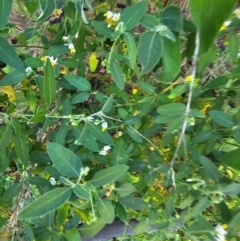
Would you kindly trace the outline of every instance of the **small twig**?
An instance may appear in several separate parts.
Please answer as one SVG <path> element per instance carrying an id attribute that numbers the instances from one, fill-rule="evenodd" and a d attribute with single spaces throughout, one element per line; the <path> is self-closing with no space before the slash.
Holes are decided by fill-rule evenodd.
<path id="1" fill-rule="evenodd" d="M 172 159 L 170 163 L 170 167 L 169 174 L 170 175 L 172 179 L 173 187 L 176 188 L 175 178 L 175 174 L 173 166 L 178 155 L 182 142 L 184 138 L 186 129 L 187 127 L 190 110 L 193 92 L 194 86 L 194 82 L 196 75 L 197 64 L 198 56 L 199 51 L 200 43 L 199 33 L 197 31 L 195 42 L 195 48 L 193 57 L 192 62 L 192 79 L 190 83 L 188 99 L 184 116 L 184 121 L 182 127 L 181 133 L 179 137 L 176 149 Z"/>

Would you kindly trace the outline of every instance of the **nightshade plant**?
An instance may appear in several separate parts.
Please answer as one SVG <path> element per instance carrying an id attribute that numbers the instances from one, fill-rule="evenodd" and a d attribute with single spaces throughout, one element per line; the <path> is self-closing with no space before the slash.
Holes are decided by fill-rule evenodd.
<path id="1" fill-rule="evenodd" d="M 79 240 L 96 235 L 106 224 L 110 224 L 117 218 L 127 224 L 133 217 L 139 221 L 135 229 L 136 241 L 141 234 L 147 240 L 239 240 L 240 224 L 240 211 L 239 207 L 240 181 L 240 118 L 238 105 L 240 92 L 239 43 L 240 10 L 235 7 L 237 0 L 191 0 L 182 8 L 172 1 L 126 1 L 123 9 L 116 9 L 116 1 L 50 0 L 0 0 L 0 7 L 0 79 L 1 94 L 0 159 L 1 185 L 0 190 L 0 224 L 2 228 L 1 238 L 8 240 L 21 240 Z M 24 29 L 20 30 L 9 20 L 10 12 L 14 13 L 18 8 L 29 20 Z M 153 225 L 157 228 L 154 232 L 148 232 Z M 14 37 L 12 44 L 7 40 Z"/>

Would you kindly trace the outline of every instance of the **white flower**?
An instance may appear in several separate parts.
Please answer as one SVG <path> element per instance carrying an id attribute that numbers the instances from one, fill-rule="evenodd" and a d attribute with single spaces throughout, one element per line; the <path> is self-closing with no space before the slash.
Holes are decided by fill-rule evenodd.
<path id="1" fill-rule="evenodd" d="M 108 146 L 104 146 L 103 149 L 98 153 L 101 155 L 107 156 L 106 155 L 108 154 L 108 152 L 111 148 L 111 146 L 107 145 Z"/>
<path id="2" fill-rule="evenodd" d="M 115 14 L 111 11 L 107 11 L 107 13 L 103 15 L 106 16 L 107 19 L 112 19 L 112 18 L 114 15 Z"/>
<path id="3" fill-rule="evenodd" d="M 240 8 L 236 8 L 238 9 L 235 9 L 234 13 L 238 19 L 239 17 L 240 19 Z"/>
<path id="4" fill-rule="evenodd" d="M 53 67 L 57 62 L 57 58 L 55 59 L 54 60 L 53 56 L 45 56 L 40 59 L 45 63 L 47 59 L 47 57 L 50 61 Z"/>
<path id="5" fill-rule="evenodd" d="M 216 241 L 224 241 L 225 239 L 225 237 L 227 233 L 226 229 L 225 231 L 224 229 L 221 225 L 217 225 L 215 228 L 215 229 L 217 236 L 215 238 Z"/>
<path id="6" fill-rule="evenodd" d="M 68 36 L 63 36 L 62 39 L 63 41 L 67 41 L 68 40 Z"/>
<path id="7" fill-rule="evenodd" d="M 108 126 L 107 122 L 102 122 L 102 126 L 101 124 L 102 128 L 102 132 L 106 130 Z"/>
<path id="8" fill-rule="evenodd" d="M 56 185 L 56 181 L 55 178 L 51 177 L 49 180 L 52 185 Z"/>
<path id="9" fill-rule="evenodd" d="M 78 33 L 76 33 L 74 37 L 77 38 L 78 38 Z"/>
<path id="10" fill-rule="evenodd" d="M 224 24 L 226 27 L 230 25 L 231 23 L 231 21 L 229 20 L 227 21 L 225 21 Z"/>
<path id="11" fill-rule="evenodd" d="M 112 18 L 113 21 L 117 22 L 118 21 L 120 17 L 120 13 L 114 13 L 114 14 Z"/>
<path id="12" fill-rule="evenodd" d="M 73 43 L 68 43 L 70 44 L 64 44 L 67 45 L 69 49 L 71 54 L 75 53 L 76 51 L 74 46 Z"/>
<path id="13" fill-rule="evenodd" d="M 29 74 L 33 71 L 31 67 L 27 67 L 25 71 L 26 71 L 27 74 Z"/>

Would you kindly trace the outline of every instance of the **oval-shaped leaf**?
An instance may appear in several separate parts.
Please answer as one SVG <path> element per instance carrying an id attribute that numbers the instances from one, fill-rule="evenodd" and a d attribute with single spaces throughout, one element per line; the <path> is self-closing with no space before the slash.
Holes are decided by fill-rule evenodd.
<path id="1" fill-rule="evenodd" d="M 136 191 L 136 188 L 133 184 L 129 183 L 125 183 L 120 186 L 121 187 L 116 188 L 117 191 L 121 197 L 125 197 L 128 196 Z"/>
<path id="2" fill-rule="evenodd" d="M 17 70 L 14 71 L 9 73 L 1 79 L 0 84 L 0 86 L 4 86 L 13 85 L 17 84 L 24 80 L 26 77 L 26 73 L 23 73 Z M 1 57 L 1 52 L 0 55 Z"/>
<path id="3" fill-rule="evenodd" d="M 55 81 L 54 70 L 52 65 L 48 57 L 45 64 L 45 72 L 43 86 L 43 92 L 44 98 L 49 108 L 56 97 L 56 85 Z"/>
<path id="4" fill-rule="evenodd" d="M 21 192 L 23 184 L 22 182 L 18 182 L 20 183 L 15 183 L 11 185 L 11 186 L 7 188 L 3 194 L 2 198 L 5 200 L 9 200 L 16 196 Z"/>
<path id="5" fill-rule="evenodd" d="M 126 30 L 130 30 L 137 26 L 140 22 L 140 21 L 145 13 L 146 13 L 147 9 L 147 2 L 143 1 L 139 2 L 138 2 L 130 7 L 125 9 L 121 15 L 120 16 L 119 22 L 123 22 L 126 29 Z"/>
<path id="6" fill-rule="evenodd" d="M 131 209 L 136 210 L 141 210 L 147 207 L 148 206 L 147 203 L 145 203 L 142 199 L 135 197 L 122 197 L 124 198 L 119 198 L 119 202 L 124 206 Z"/>
<path id="7" fill-rule="evenodd" d="M 88 80 L 85 79 L 85 78 L 74 76 L 76 75 L 65 75 L 64 78 L 73 86 L 81 90 L 82 91 L 87 91 L 91 90 L 91 85 Z"/>
<path id="8" fill-rule="evenodd" d="M 71 102 L 72 104 L 76 104 L 81 103 L 89 99 L 89 98 L 91 94 L 88 92 L 85 92 L 81 93 L 75 96 L 74 97 Z"/>
<path id="9" fill-rule="evenodd" d="M 167 6 L 169 7 L 165 8 L 161 16 L 161 20 L 162 24 L 166 25 L 170 30 L 178 32 L 181 32 L 183 28 L 183 23 L 182 12 L 180 8 L 176 6 Z"/>
<path id="10" fill-rule="evenodd" d="M 232 118 L 228 114 L 221 111 L 213 110 L 212 110 L 208 112 L 209 116 L 218 124 L 224 127 L 228 127 L 226 128 L 232 127 L 234 123 L 233 122 Z"/>
<path id="11" fill-rule="evenodd" d="M 112 223 L 115 217 L 115 213 L 114 208 L 111 201 L 109 200 L 103 200 L 105 199 L 101 200 L 101 198 L 98 203 L 99 208 L 98 210 L 100 214 L 100 215 L 105 222 L 109 224 Z"/>
<path id="12" fill-rule="evenodd" d="M 238 149 L 224 153 L 216 158 L 218 158 L 218 159 L 226 165 L 238 170 L 240 170 L 240 164 L 239 160 L 240 152 L 240 148 L 238 148 Z"/>
<path id="13" fill-rule="evenodd" d="M 103 37 L 111 38 L 112 36 L 112 32 L 110 28 L 108 28 L 106 23 L 102 21 L 92 21 L 91 24 L 96 30 L 99 34 L 105 36 Z"/>
<path id="14" fill-rule="evenodd" d="M 134 130 L 133 128 L 128 126 L 126 129 L 127 132 L 130 137 L 135 141 L 139 143 L 142 143 L 143 142 L 142 138 L 139 133 Z"/>
<path id="15" fill-rule="evenodd" d="M 13 48 L 4 38 L 0 37 L 0 61 L 4 62 L 5 63 L 15 69 L 20 71 L 21 73 L 25 73 L 25 68 L 23 63 Z M 2 80 L 1 81 L 2 83 Z"/>
<path id="16" fill-rule="evenodd" d="M 105 103 L 102 108 L 102 112 L 105 112 L 103 113 L 110 111 L 110 110 L 112 107 L 114 98 L 114 94 L 111 94 L 110 96 Z"/>
<path id="17" fill-rule="evenodd" d="M 134 37 L 131 33 L 125 32 L 124 33 L 124 40 L 127 46 L 127 53 L 129 60 L 129 62 L 131 69 L 134 69 L 136 64 L 136 60 L 137 52 L 136 44 L 134 38 Z"/>
<path id="18" fill-rule="evenodd" d="M 111 161 L 112 164 L 115 165 L 125 164 L 127 163 L 128 155 L 126 151 L 126 146 L 125 142 L 121 139 L 119 139 L 116 143 L 113 149 L 113 150 L 110 155 Z"/>
<path id="19" fill-rule="evenodd" d="M 233 183 L 225 187 L 222 191 L 225 195 L 234 196 L 235 196 L 239 195 L 240 191 L 240 183 Z"/>
<path id="20" fill-rule="evenodd" d="M 30 203 L 30 204 L 19 213 L 19 219 L 30 219 L 39 217 L 47 214 L 54 211 L 62 205 L 70 198 L 71 192 L 71 188 L 57 188 L 53 190 L 48 192 L 39 198 Z"/>
<path id="21" fill-rule="evenodd" d="M 154 32 L 145 32 L 145 33 L 141 35 L 139 42 L 137 52 L 138 50 L 138 53 L 139 61 L 142 67 L 142 71 L 141 73 L 143 74 L 151 70 L 156 66 L 160 59 L 162 55 L 163 51 L 163 46 L 162 39 L 158 33 Z"/>
<path id="22" fill-rule="evenodd" d="M 94 186 L 99 187 L 109 183 L 115 182 L 117 180 L 124 174 L 126 173 L 129 167 L 124 165 L 117 165 L 119 166 L 115 166 L 107 168 L 103 170 L 98 171 L 93 177 L 90 181 Z"/>
<path id="23" fill-rule="evenodd" d="M 73 191 L 78 197 L 85 200 L 89 200 L 90 199 L 90 195 L 88 191 L 83 187 L 79 184 L 78 183 L 75 187 L 74 185 Z"/>
<path id="24" fill-rule="evenodd" d="M 29 160 L 29 141 L 27 136 L 20 132 L 20 134 L 13 137 L 13 141 L 15 144 L 15 149 L 19 158 L 25 167 L 27 167 Z"/>
<path id="25" fill-rule="evenodd" d="M 110 68 L 111 74 L 113 78 L 114 82 L 119 89 L 122 90 L 124 89 L 125 84 L 124 75 L 120 66 L 120 65 L 113 60 L 112 60 L 110 64 Z"/>
<path id="26" fill-rule="evenodd" d="M 70 150 L 56 143 L 47 143 L 47 150 L 50 158 L 57 169 L 63 176 L 70 177 L 77 177 L 79 176 L 82 165 L 80 158 Z"/>
<path id="27" fill-rule="evenodd" d="M 0 126 L 0 151 L 1 153 L 5 153 L 6 146 L 7 148 L 9 144 L 12 137 L 13 131 L 10 125 L 3 125 L 5 126 Z"/>
<path id="28" fill-rule="evenodd" d="M 172 116 L 176 116 L 183 115 L 186 109 L 186 108 L 185 104 L 181 103 L 170 103 L 172 104 L 168 104 L 158 107 L 157 112 L 162 115 L 170 117 Z"/>
<path id="29" fill-rule="evenodd" d="M 6 25 L 8 21 L 10 13 L 12 8 L 13 0 L 1 0 L 0 3 L 0 29 L 4 29 L 4 28 Z"/>
<path id="30" fill-rule="evenodd" d="M 200 159 L 200 163 L 202 164 L 205 171 L 209 178 L 216 182 L 220 181 L 219 180 L 219 173 L 217 168 L 215 164 L 210 160 L 204 156 L 201 156 Z"/>
<path id="31" fill-rule="evenodd" d="M 113 146 L 114 144 L 113 140 L 110 134 L 106 131 L 103 132 L 101 129 L 101 127 L 93 124 L 94 123 L 89 122 L 89 130 L 90 132 L 94 137 L 95 138 L 99 141 L 100 141 L 105 144 Z"/>

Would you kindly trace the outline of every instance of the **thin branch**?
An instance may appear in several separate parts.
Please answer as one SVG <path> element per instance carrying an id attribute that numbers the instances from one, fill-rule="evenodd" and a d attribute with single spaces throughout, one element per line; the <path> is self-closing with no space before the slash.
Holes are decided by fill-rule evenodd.
<path id="1" fill-rule="evenodd" d="M 190 83 L 188 99 L 184 116 L 184 121 L 182 127 L 181 133 L 179 137 L 176 149 L 173 157 L 170 163 L 170 167 L 169 174 L 171 176 L 174 188 L 176 188 L 175 178 L 174 165 L 175 161 L 178 156 L 179 151 L 183 140 L 185 135 L 185 132 L 187 127 L 190 110 L 192 98 L 194 87 L 194 83 L 196 75 L 197 64 L 198 56 L 199 51 L 200 43 L 199 33 L 197 31 L 195 42 L 195 47 L 194 54 L 192 60 L 192 79 Z"/>

